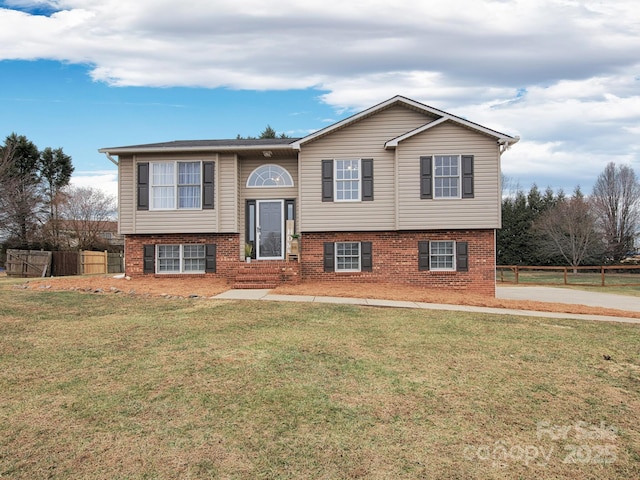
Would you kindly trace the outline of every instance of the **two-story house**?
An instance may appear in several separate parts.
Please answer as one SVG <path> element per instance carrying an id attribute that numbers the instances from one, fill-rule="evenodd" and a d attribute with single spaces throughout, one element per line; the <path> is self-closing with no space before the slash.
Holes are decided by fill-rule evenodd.
<path id="1" fill-rule="evenodd" d="M 181 141 L 101 149 L 119 168 L 119 230 L 125 237 L 126 274 L 131 275 L 216 275 L 234 281 L 241 271 L 246 277 L 247 268 L 280 271 L 279 281 L 329 280 L 343 282 L 397 282 L 436 288 L 465 289 L 491 295 L 495 294 L 495 230 L 501 226 L 500 154 L 520 138 L 509 136 L 401 96 L 397 96 L 303 138 Z M 291 233 L 301 234 L 298 262 L 286 262 Z M 253 246 L 251 268 L 244 264 L 245 244 Z"/>

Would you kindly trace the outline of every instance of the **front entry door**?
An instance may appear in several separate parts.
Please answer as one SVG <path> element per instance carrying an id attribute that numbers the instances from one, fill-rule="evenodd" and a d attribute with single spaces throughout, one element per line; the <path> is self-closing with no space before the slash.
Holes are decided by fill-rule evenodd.
<path id="1" fill-rule="evenodd" d="M 256 242 L 257 246 L 256 255 L 257 259 L 284 259 L 284 216 L 283 214 L 284 200 L 257 200 L 257 220 L 256 224 L 257 228 Z"/>

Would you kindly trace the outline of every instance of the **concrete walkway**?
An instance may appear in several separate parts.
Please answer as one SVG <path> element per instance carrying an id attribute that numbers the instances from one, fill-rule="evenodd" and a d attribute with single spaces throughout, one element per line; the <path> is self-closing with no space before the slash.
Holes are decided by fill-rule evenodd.
<path id="1" fill-rule="evenodd" d="M 640 312 L 640 297 L 597 292 L 593 292 L 568 288 L 559 288 L 539 286 L 498 286 L 496 289 L 496 297 L 501 299 L 522 300 L 527 300 L 573 304 L 578 304 L 595 307 L 612 308 L 628 311 Z"/>
<path id="2" fill-rule="evenodd" d="M 233 289 L 213 297 L 220 299 L 245 300 L 305 302 L 342 304 L 382 307 L 405 308 L 470 312 L 550 318 L 560 318 L 640 324 L 640 319 L 610 316 L 560 313 L 497 308 L 415 302 L 372 299 L 338 297 L 295 295 L 287 295 L 271 294 L 269 289 Z M 562 291 L 556 293 L 555 300 L 540 300 L 566 303 L 573 303 L 564 300 L 564 289 L 554 289 Z M 611 308 L 625 309 L 614 303 L 607 306 Z M 498 298 L 509 298 L 500 295 L 507 295 L 509 292 L 499 292 Z M 537 298 L 525 297 L 529 300 L 538 300 Z M 527 289 L 532 287 L 515 287 L 521 289 Z M 616 299 L 623 296 L 615 294 Z"/>

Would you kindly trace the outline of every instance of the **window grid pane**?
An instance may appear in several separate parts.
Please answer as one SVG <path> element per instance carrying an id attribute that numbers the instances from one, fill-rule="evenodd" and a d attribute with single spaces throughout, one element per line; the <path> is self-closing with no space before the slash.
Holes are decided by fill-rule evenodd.
<path id="1" fill-rule="evenodd" d="M 340 242 L 336 244 L 336 271 L 360 271 L 360 242 Z"/>
<path id="2" fill-rule="evenodd" d="M 252 172 L 247 182 L 247 187 L 290 187 L 294 186 L 293 180 L 288 171 L 278 165 L 263 165 Z"/>
<path id="3" fill-rule="evenodd" d="M 152 187 L 153 197 L 153 208 L 162 209 L 171 209 L 175 208 L 174 199 L 174 187 L 156 187 Z"/>
<path id="4" fill-rule="evenodd" d="M 152 163 L 151 168 L 152 172 L 151 177 L 152 201 L 152 208 L 161 209 L 171 209 L 175 208 L 174 191 L 174 163 L 162 162 L 164 163 Z"/>
<path id="5" fill-rule="evenodd" d="M 445 155 L 443 156 L 435 156 L 434 189 L 435 198 L 458 198 L 459 194 L 460 176 L 459 171 L 460 155 Z"/>
<path id="6" fill-rule="evenodd" d="M 359 200 L 360 198 L 360 175 L 359 160 L 336 160 L 336 200 L 340 201 Z"/>
<path id="7" fill-rule="evenodd" d="M 157 186 L 166 186 L 174 184 L 174 163 L 152 163 L 152 185 Z"/>
<path id="8" fill-rule="evenodd" d="M 434 241 L 430 243 L 430 268 L 433 270 L 454 270 L 454 241 Z"/>
<path id="9" fill-rule="evenodd" d="M 201 188 L 200 172 L 201 168 L 199 162 L 178 162 L 178 208 L 200 208 Z"/>
<path id="10" fill-rule="evenodd" d="M 157 247 L 158 263 L 158 272 L 180 272 L 180 245 L 160 245 Z"/>
<path id="11" fill-rule="evenodd" d="M 205 272 L 205 245 L 183 245 L 183 256 L 184 258 L 183 263 L 185 272 Z"/>

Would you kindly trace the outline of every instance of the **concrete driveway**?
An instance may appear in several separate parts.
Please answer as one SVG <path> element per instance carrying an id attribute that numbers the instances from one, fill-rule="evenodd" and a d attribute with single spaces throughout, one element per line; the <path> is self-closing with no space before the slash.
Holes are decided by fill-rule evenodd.
<path id="1" fill-rule="evenodd" d="M 640 312 L 640 297 L 613 294 L 578 290 L 567 288 L 559 288 L 539 286 L 496 286 L 496 298 L 519 300 L 526 300 L 572 304 L 578 304 L 597 307 L 611 308 L 628 311 Z"/>

